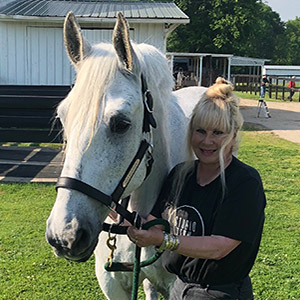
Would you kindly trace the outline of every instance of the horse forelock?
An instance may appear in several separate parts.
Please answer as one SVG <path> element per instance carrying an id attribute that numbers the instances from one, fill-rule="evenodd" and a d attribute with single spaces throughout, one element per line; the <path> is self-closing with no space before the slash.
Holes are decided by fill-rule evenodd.
<path id="1" fill-rule="evenodd" d="M 92 53 L 82 61 L 78 67 L 76 79 L 74 86 L 69 94 L 61 105 L 66 106 L 64 118 L 64 133 L 66 137 L 70 136 L 74 123 L 78 126 L 77 134 L 78 136 L 82 133 L 81 131 L 84 127 L 90 134 L 90 139 L 93 136 L 95 129 L 99 113 L 99 110 L 102 104 L 105 93 L 113 80 L 118 68 L 117 63 L 117 58 L 111 44 L 106 44 L 102 43 L 93 47 Z M 58 111 L 61 109 L 58 106 Z"/>
<path id="2" fill-rule="evenodd" d="M 89 132 L 90 138 L 90 142 L 97 128 L 100 107 L 104 108 L 102 105 L 105 94 L 110 85 L 113 81 L 117 72 L 120 71 L 116 52 L 111 44 L 101 43 L 93 47 L 92 53 L 81 62 L 78 67 L 75 84 L 68 96 L 61 105 L 66 106 L 64 117 L 64 131 L 65 137 L 70 136 L 74 123 L 80 130 L 76 130 L 77 138 L 82 134 L 83 128 Z M 153 96 L 154 100 L 158 100 L 159 113 L 170 97 L 173 85 L 173 81 L 167 63 L 166 59 L 155 47 L 145 44 L 133 44 L 134 50 L 138 59 L 139 67 L 145 78 Z"/>

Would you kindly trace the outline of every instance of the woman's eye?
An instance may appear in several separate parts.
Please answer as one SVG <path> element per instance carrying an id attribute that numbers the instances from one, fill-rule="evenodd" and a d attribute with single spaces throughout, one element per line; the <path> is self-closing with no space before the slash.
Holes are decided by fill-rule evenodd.
<path id="1" fill-rule="evenodd" d="M 213 134 L 216 135 L 221 135 L 225 133 L 222 131 L 214 130 Z"/>
<path id="2" fill-rule="evenodd" d="M 205 130 L 200 128 L 201 129 L 197 129 L 196 131 L 201 134 L 205 134 L 207 132 Z"/>
<path id="3" fill-rule="evenodd" d="M 130 128 L 131 124 L 130 120 L 129 120 L 126 118 L 118 116 L 116 116 L 111 118 L 109 126 L 110 126 L 110 130 L 115 133 L 122 134 L 120 133 L 124 133 Z"/>

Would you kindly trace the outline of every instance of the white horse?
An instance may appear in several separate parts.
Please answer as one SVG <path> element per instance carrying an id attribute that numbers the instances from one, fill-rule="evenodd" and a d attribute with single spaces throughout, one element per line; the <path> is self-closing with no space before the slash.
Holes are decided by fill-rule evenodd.
<path id="1" fill-rule="evenodd" d="M 92 47 L 84 38 L 73 14 L 69 13 L 65 20 L 64 29 L 65 44 L 68 55 L 76 70 L 77 76 L 75 84 L 67 98 L 62 101 L 57 110 L 57 115 L 64 127 L 64 133 L 67 141 L 64 164 L 61 176 L 71 177 L 82 181 L 94 187 L 107 195 L 111 195 L 133 158 L 142 140 L 146 140 L 153 145 L 152 153 L 154 160 L 151 173 L 145 180 L 149 155 L 144 156 L 121 198 L 131 195 L 128 209 L 139 213 L 144 218 L 151 212 L 165 178 L 171 168 L 186 159 L 185 140 L 188 116 L 203 92 L 205 88 L 194 88 L 172 93 L 173 81 L 165 58 L 155 47 L 144 44 L 134 44 L 130 42 L 128 26 L 124 17 L 119 12 L 113 35 L 113 44 L 102 43 Z M 78 191 L 67 188 L 59 188 L 56 201 L 47 222 L 46 238 L 58 256 L 77 261 L 87 260 L 94 251 L 96 260 L 96 274 L 102 290 L 108 299 L 130 299 L 132 280 L 132 273 L 106 272 L 103 267 L 110 251 L 106 246 L 107 233 L 101 232 L 104 220 L 108 221 L 109 209 L 92 198 Z M 159 291 L 166 299 L 175 277 L 162 268 L 158 260 L 154 265 L 143 268 L 140 275 L 140 281 L 144 283 L 146 299 L 157 299 Z M 147 132 L 143 132 L 144 109 L 141 76 L 145 79 L 153 98 L 153 114 L 158 127 Z M 133 261 L 135 247 L 126 236 L 118 236 L 115 261 Z M 142 260 L 154 254 L 154 248 L 148 247 L 142 251 Z"/>

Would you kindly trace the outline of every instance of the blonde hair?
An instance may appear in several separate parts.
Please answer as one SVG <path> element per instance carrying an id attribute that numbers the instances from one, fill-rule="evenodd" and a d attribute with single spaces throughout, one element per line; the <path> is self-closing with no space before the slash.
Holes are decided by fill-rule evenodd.
<path id="1" fill-rule="evenodd" d="M 64 139 L 67 140 L 73 133 L 78 144 L 78 140 L 80 136 L 90 136 L 87 144 L 85 150 L 89 147 L 93 137 L 97 130 L 100 123 L 103 112 L 103 108 L 105 105 L 104 97 L 111 84 L 115 79 L 115 75 L 120 69 L 116 52 L 112 44 L 105 43 L 101 43 L 93 46 L 91 54 L 78 64 L 77 71 L 76 83 L 66 99 L 60 105 L 57 111 L 59 112 L 60 108 L 65 111 L 64 128 Z M 150 45 L 131 43 L 138 58 L 138 63 L 141 70 L 153 97 L 156 101 L 155 106 L 157 111 L 162 112 L 171 95 L 173 84 L 172 76 L 170 74 L 166 59 L 159 50 Z M 74 132 L 74 125 L 78 126 L 76 132 Z M 158 65 L 161 72 L 157 72 Z M 82 132 L 85 128 L 86 132 Z"/>
<path id="2" fill-rule="evenodd" d="M 96 130 L 99 110 L 103 103 L 104 95 L 115 75 L 117 68 L 117 57 L 111 52 L 112 46 L 109 44 L 101 44 L 102 48 L 95 46 L 92 54 L 79 63 L 75 84 L 68 96 L 60 105 L 66 105 L 66 111 L 64 123 L 64 139 L 67 140 L 74 131 L 74 124 L 77 124 L 78 129 L 75 133 L 77 142 L 80 135 L 83 135 L 83 129 L 90 133 L 87 148 L 90 144 L 93 136 Z M 60 107 L 58 107 L 59 112 Z"/>
<path id="3" fill-rule="evenodd" d="M 239 109 L 239 98 L 233 94 L 234 87 L 233 87 L 232 83 L 220 77 L 218 77 L 215 84 L 208 88 L 194 108 L 191 117 L 188 128 L 187 139 L 187 148 L 189 156 L 189 159 L 175 176 L 174 185 L 175 189 L 176 201 L 177 202 L 180 196 L 184 184 L 189 176 L 193 173 L 194 167 L 194 155 L 191 143 L 192 135 L 195 130 L 201 128 L 205 129 L 212 128 L 228 134 L 224 140 L 219 153 L 220 170 L 222 189 L 222 199 L 224 198 L 226 186 L 225 179 L 224 152 L 226 147 L 238 133 L 243 124 L 243 118 Z M 232 153 L 238 150 L 239 141 L 236 137 L 235 143 L 232 149 Z"/>

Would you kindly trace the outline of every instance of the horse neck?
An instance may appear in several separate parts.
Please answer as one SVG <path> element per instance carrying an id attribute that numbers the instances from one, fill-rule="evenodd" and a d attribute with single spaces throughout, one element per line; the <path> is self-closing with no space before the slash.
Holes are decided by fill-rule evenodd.
<path id="1" fill-rule="evenodd" d="M 142 72 L 147 82 L 148 88 L 151 92 L 154 102 L 153 106 L 154 114 L 157 124 L 157 128 L 153 129 L 153 155 L 154 161 L 150 175 L 148 177 L 139 188 L 132 193 L 132 197 L 130 203 L 132 209 L 137 211 L 143 216 L 147 216 L 150 212 L 157 198 L 161 188 L 161 186 L 170 168 L 170 146 L 168 141 L 170 134 L 170 129 L 166 120 L 166 116 L 168 112 L 172 92 L 173 80 L 165 58 L 158 50 L 151 46 L 144 44 L 134 45 L 135 50 L 139 58 L 143 63 L 141 64 Z"/>

